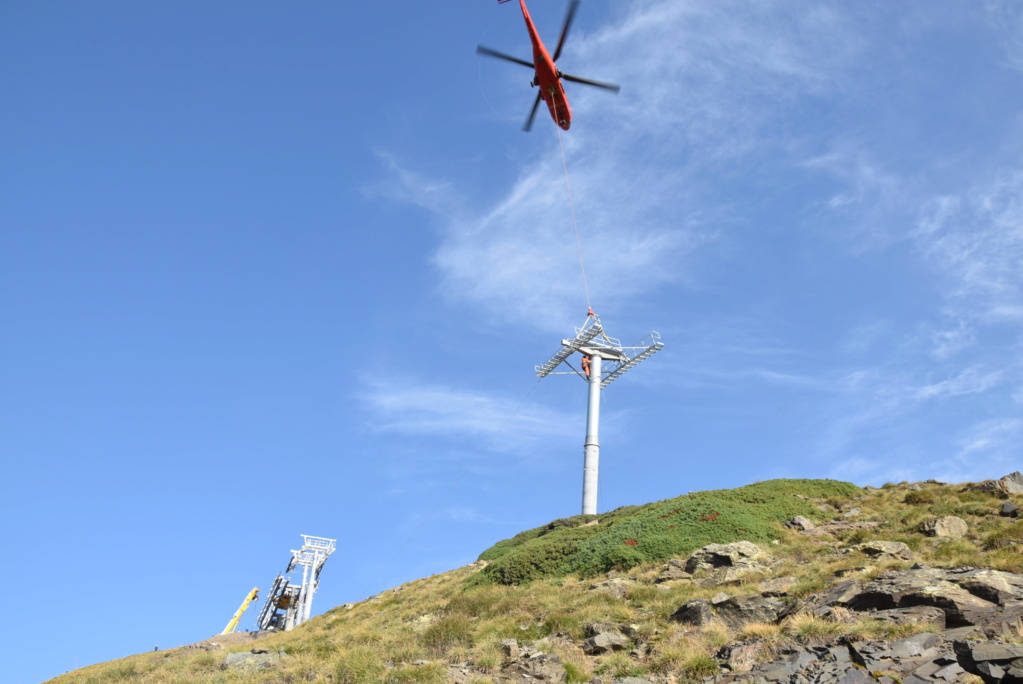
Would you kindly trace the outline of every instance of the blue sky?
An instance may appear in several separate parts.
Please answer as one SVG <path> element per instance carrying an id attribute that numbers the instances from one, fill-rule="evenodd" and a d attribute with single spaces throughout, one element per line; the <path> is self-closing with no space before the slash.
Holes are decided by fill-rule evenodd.
<path id="1" fill-rule="evenodd" d="M 3 568 L 32 594 L 3 628 L 16 682 L 34 682 L 98 661 L 197 641 L 220 631 L 251 586 L 267 587 L 306 533 L 339 539 L 325 570 L 313 613 L 470 562 L 496 540 L 579 511 L 586 386 L 576 378 L 532 375 L 585 318 L 586 306 L 557 130 L 542 111 L 531 135 L 519 130 L 533 98 L 527 69 L 474 55 L 476 43 L 528 57 L 528 38 L 515 3 L 77 3 L 0 3 L 0 448 L 5 466 Z M 657 329 L 667 347 L 603 393 L 600 510 L 777 477 L 831 477 L 866 484 L 918 479 L 977 480 L 1020 469 L 1023 426 L 1023 7 L 1018 2 L 931 0 L 884 2 L 585 0 L 559 64 L 567 72 L 622 84 L 620 96 L 568 83 L 575 121 L 562 137 L 592 302 L 610 334 L 628 344 Z M 566 3 L 534 0 L 530 8 L 542 35 L 555 42 Z"/>

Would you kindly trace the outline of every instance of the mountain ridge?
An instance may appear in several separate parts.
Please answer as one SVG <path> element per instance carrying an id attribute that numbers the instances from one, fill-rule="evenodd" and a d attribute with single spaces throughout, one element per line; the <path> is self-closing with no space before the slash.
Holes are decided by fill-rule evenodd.
<path id="1" fill-rule="evenodd" d="M 773 480 L 728 490 L 700 492 L 586 518 L 564 518 L 496 543 L 467 566 L 405 584 L 358 603 L 335 607 L 289 633 L 218 639 L 87 667 L 50 680 L 64 684 L 100 682 L 298 682 L 494 684 L 513 681 L 667 683 L 712 681 L 845 682 L 992 682 L 1014 684 L 1023 674 L 1023 529 L 1018 506 L 1023 503 L 1023 475 L 1016 473 L 997 480 L 954 485 L 933 481 L 865 487 L 829 480 Z"/>

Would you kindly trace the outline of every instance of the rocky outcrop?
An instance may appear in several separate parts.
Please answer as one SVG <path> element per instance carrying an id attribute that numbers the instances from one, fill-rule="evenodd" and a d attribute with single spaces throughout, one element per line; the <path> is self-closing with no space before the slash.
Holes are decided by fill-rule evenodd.
<path id="1" fill-rule="evenodd" d="M 820 614 L 825 608 L 838 606 L 892 622 L 900 618 L 893 612 L 928 607 L 940 610 L 944 615 L 946 627 L 974 626 L 990 637 L 1001 635 L 1023 635 L 1023 575 L 971 568 L 942 569 L 919 566 L 907 571 L 883 573 L 874 581 L 866 583 L 850 580 L 838 583 L 822 594 L 810 597 L 791 606 L 786 613 L 805 612 Z M 927 616 L 918 612 L 915 616 L 937 624 L 936 615 L 932 612 Z"/>
<path id="2" fill-rule="evenodd" d="M 801 530 L 802 534 L 818 537 L 827 535 L 834 536 L 849 532 L 869 529 L 878 527 L 880 523 L 876 521 L 857 521 L 837 520 L 821 524 L 809 529 Z"/>
<path id="3" fill-rule="evenodd" d="M 835 684 L 907 684 L 968 682 L 980 677 L 988 684 L 1023 684 L 1023 644 L 1010 642 L 1023 638 L 1023 575 L 978 568 L 941 569 L 918 566 L 906 571 L 888 572 L 867 583 L 850 579 L 837 583 L 822 593 L 797 601 L 779 611 L 775 622 L 803 612 L 830 620 L 845 621 L 864 617 L 898 624 L 931 625 L 932 631 L 897 641 L 855 641 L 844 637 L 837 641 L 814 646 L 794 646 L 764 663 L 765 646 L 757 641 L 729 643 L 716 654 L 725 676 L 705 680 L 719 682 L 777 682 Z M 728 619 L 720 613 L 723 606 L 746 606 L 745 616 L 763 621 L 765 605 L 752 597 L 734 597 L 715 606 L 704 601 L 711 618 Z"/>
<path id="4" fill-rule="evenodd" d="M 1003 498 L 1007 498 L 1011 495 L 1023 495 L 1023 473 L 1016 471 L 997 480 L 988 480 L 975 484 L 971 484 L 964 487 L 963 491 L 984 491 Z"/>
<path id="5" fill-rule="evenodd" d="M 803 516 L 797 516 L 785 523 L 785 527 L 792 529 L 803 531 L 808 531 L 813 529 L 817 526 L 813 522 Z"/>
<path id="6" fill-rule="evenodd" d="M 699 626 L 707 625 L 714 617 L 714 613 L 709 602 L 703 599 L 696 599 L 688 602 L 684 604 L 669 617 L 670 620 L 684 624 Z"/>
<path id="7" fill-rule="evenodd" d="M 613 578 L 602 581 L 593 583 L 588 586 L 588 590 L 607 594 L 615 598 L 622 599 L 627 598 L 633 587 L 638 584 L 635 580 L 620 578 Z"/>
<path id="8" fill-rule="evenodd" d="M 901 542 L 881 541 L 871 541 L 858 544 L 849 549 L 850 552 L 856 551 L 861 552 L 869 556 L 876 561 L 895 560 L 912 560 L 915 556 L 906 544 Z"/>
<path id="9" fill-rule="evenodd" d="M 659 583 L 682 580 L 691 581 L 693 577 L 690 573 L 685 570 L 685 561 L 678 559 L 670 559 L 655 581 Z"/>
<path id="10" fill-rule="evenodd" d="M 254 648 L 250 652 L 234 653 L 228 654 L 221 665 L 221 670 L 229 670 L 247 674 L 269 669 L 273 667 L 280 661 L 282 654 L 276 651 Z"/>
<path id="11" fill-rule="evenodd" d="M 923 522 L 920 527 L 921 531 L 928 536 L 957 539 L 965 536 L 968 531 L 968 525 L 964 520 L 956 516 L 943 516 L 932 518 Z"/>
<path id="12" fill-rule="evenodd" d="M 583 652 L 589 655 L 599 655 L 615 651 L 624 650 L 628 648 L 630 644 L 629 639 L 615 632 L 606 631 L 599 633 L 583 642 L 581 646 Z"/>
<path id="13" fill-rule="evenodd" d="M 753 622 L 771 623 L 776 621 L 785 607 L 784 603 L 776 598 L 756 594 L 733 597 L 717 604 L 714 608 L 716 614 L 730 626 L 737 627 Z"/>
<path id="14" fill-rule="evenodd" d="M 724 583 L 737 581 L 749 574 L 768 570 L 767 566 L 760 562 L 767 558 L 758 546 L 748 541 L 740 541 L 728 544 L 711 544 L 695 551 L 685 564 L 684 571 L 695 578 L 707 579 L 714 583 Z"/>
<path id="15" fill-rule="evenodd" d="M 954 647 L 959 660 L 968 671 L 976 673 L 990 684 L 1023 684 L 1023 645 L 999 642 L 972 642 L 963 640 L 955 642 Z"/>
<path id="16" fill-rule="evenodd" d="M 514 639 L 504 639 L 500 644 L 503 659 L 500 667 L 489 675 L 495 681 L 517 681 L 566 682 L 566 670 L 558 655 L 546 652 L 549 648 L 540 649 L 541 643 L 537 641 L 530 645 L 520 644 Z M 471 660 L 463 663 L 448 666 L 445 681 L 454 684 L 469 684 L 480 681 L 484 674 Z M 546 639 L 541 641 L 563 640 L 570 643 L 570 638 L 560 636 L 553 639 Z"/>
<path id="17" fill-rule="evenodd" d="M 786 649 L 780 657 L 766 663 L 758 664 L 743 673 L 733 673 L 704 680 L 705 682 L 780 683 L 894 684 L 898 682 L 918 684 L 929 682 L 946 684 L 963 681 L 968 672 L 958 661 L 952 644 L 941 636 L 934 634 L 922 634 L 893 642 L 873 641 L 854 643 L 840 643 Z"/>
<path id="18" fill-rule="evenodd" d="M 952 634 L 924 633 L 893 642 L 876 641 L 844 642 L 827 645 L 788 648 L 780 657 L 765 663 L 755 663 L 756 644 L 731 644 L 720 650 L 717 656 L 727 674 L 704 679 L 709 684 L 745 683 L 842 684 L 949 684 L 975 681 L 978 676 L 987 684 L 1023 684 L 1023 645 L 1003 642 L 980 642 L 953 638 Z"/>
<path id="19" fill-rule="evenodd" d="M 501 670 L 501 674 L 505 677 L 509 677 L 519 681 L 539 680 L 545 682 L 564 682 L 566 678 L 566 671 L 559 657 L 555 654 L 541 653 L 531 649 L 524 649 L 523 654 L 516 660 L 506 664 Z"/>
<path id="20" fill-rule="evenodd" d="M 1000 479 L 999 481 L 1003 490 L 1008 494 L 1013 495 L 1023 495 L 1023 473 L 1017 471 Z"/>

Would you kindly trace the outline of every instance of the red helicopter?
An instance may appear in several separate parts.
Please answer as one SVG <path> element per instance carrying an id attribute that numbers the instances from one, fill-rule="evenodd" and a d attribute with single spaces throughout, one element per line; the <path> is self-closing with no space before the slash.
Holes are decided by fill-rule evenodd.
<path id="1" fill-rule="evenodd" d="M 556 124 L 566 131 L 570 128 L 572 116 L 570 107 L 561 81 L 564 80 L 603 88 L 617 93 L 620 89 L 619 85 L 586 79 L 561 72 L 555 64 L 561 53 L 565 39 L 579 4 L 579 0 L 571 0 L 568 11 L 556 49 L 552 57 L 541 40 L 525 4 L 524 0 L 519 0 L 522 13 L 524 17 L 533 47 L 533 62 L 517 58 L 481 45 L 477 46 L 477 53 L 513 62 L 534 69 L 535 74 L 530 86 L 539 86 L 539 90 L 528 118 L 524 126 L 525 132 L 530 130 L 541 99 L 546 102 L 551 115 Z"/>

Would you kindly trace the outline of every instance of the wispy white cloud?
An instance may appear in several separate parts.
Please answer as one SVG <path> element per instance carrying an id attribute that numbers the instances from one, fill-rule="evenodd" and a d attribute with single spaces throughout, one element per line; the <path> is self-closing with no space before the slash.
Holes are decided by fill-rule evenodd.
<path id="1" fill-rule="evenodd" d="M 1015 444 L 1023 426 L 1023 420 L 1016 418 L 1008 418 L 985 421 L 971 428 L 968 435 L 960 440 L 959 458 L 975 460 L 981 453 L 990 453 L 998 450 L 1008 444 Z"/>
<path id="2" fill-rule="evenodd" d="M 1009 321 L 1023 323 L 1023 195 L 1023 171 L 1016 170 L 1001 174 L 988 184 L 958 196 L 941 195 L 928 203 L 912 236 L 924 257 L 945 279 L 947 296 L 960 317 L 989 322 Z"/>
<path id="3" fill-rule="evenodd" d="M 530 404 L 525 399 L 517 401 L 474 390 L 418 382 L 407 377 L 386 379 L 375 378 L 365 383 L 363 398 L 370 415 L 370 425 L 374 430 L 460 439 L 468 438 L 502 451 L 520 449 L 540 438 L 571 434 L 569 427 L 574 424 L 558 411 Z M 501 434 L 514 435 L 515 440 L 495 440 Z"/>
<path id="4" fill-rule="evenodd" d="M 958 320 L 952 326 L 936 329 L 932 328 L 924 333 L 928 336 L 932 354 L 936 359 L 944 361 L 969 348 L 976 342 L 977 332 L 963 320 Z"/>
<path id="5" fill-rule="evenodd" d="M 721 168 L 742 156 L 785 148 L 786 142 L 764 128 L 781 119 L 798 96 L 837 87 L 835 76 L 864 46 L 846 27 L 842 15 L 824 7 L 794 8 L 776 1 L 758 10 L 738 2 L 700 3 L 663 0 L 628 5 L 619 20 L 592 34 L 577 33 L 562 66 L 566 71 L 626 83 L 621 97 L 568 83 L 576 123 L 563 140 L 592 301 L 600 313 L 613 310 L 668 283 L 683 287 L 694 284 L 695 254 L 718 241 L 722 229 L 734 216 L 736 208 L 711 196 L 735 169 Z M 434 259 L 441 277 L 440 290 L 452 301 L 465 303 L 491 317 L 557 331 L 576 318 L 583 287 L 561 155 L 554 128 L 541 111 L 534 136 L 550 142 L 532 162 L 522 164 L 516 182 L 490 207 L 437 200 L 446 184 L 393 166 L 394 179 L 407 188 L 392 195 L 434 210 L 441 225 L 441 241 Z"/>
<path id="6" fill-rule="evenodd" d="M 918 388 L 913 395 L 915 399 L 926 400 L 943 397 L 953 397 L 968 394 L 977 394 L 988 390 L 998 385 L 1003 377 L 1003 373 L 999 371 L 985 373 L 976 368 L 968 368 L 955 377 Z"/>
<path id="7" fill-rule="evenodd" d="M 996 30 L 1007 65 L 1023 72 L 1023 6 L 1012 0 L 985 0 L 984 4 L 988 14 L 988 18 Z"/>
<path id="8" fill-rule="evenodd" d="M 886 167 L 885 162 L 870 150 L 866 143 L 849 139 L 834 141 L 828 152 L 807 159 L 802 163 L 805 168 L 819 171 L 829 176 L 837 182 L 839 188 L 822 203 L 830 213 L 830 220 L 836 228 L 844 229 L 853 224 L 857 230 L 838 234 L 849 240 L 859 241 L 858 250 L 883 248 L 894 242 L 905 238 L 907 220 L 912 216 L 918 206 L 917 192 L 910 181 Z"/>

